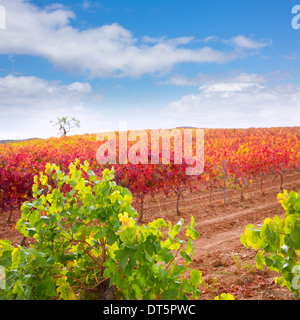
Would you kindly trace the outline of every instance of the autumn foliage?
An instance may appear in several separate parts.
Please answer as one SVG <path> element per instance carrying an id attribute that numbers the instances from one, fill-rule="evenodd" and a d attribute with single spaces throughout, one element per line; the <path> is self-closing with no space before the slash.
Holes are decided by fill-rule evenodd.
<path id="1" fill-rule="evenodd" d="M 153 196 L 158 193 L 175 195 L 177 199 L 177 214 L 180 214 L 179 202 L 186 191 L 191 191 L 197 188 L 210 193 L 210 200 L 215 190 L 223 186 L 223 160 L 226 160 L 226 185 L 240 190 L 241 200 L 243 200 L 245 188 L 254 181 L 258 182 L 260 193 L 263 194 L 263 183 L 266 176 L 271 174 L 278 177 L 278 186 L 282 191 L 285 172 L 300 168 L 300 127 L 289 127 L 285 128 L 214 129 L 205 129 L 204 134 L 205 139 L 204 148 L 204 170 L 202 174 L 197 176 L 189 176 L 185 174 L 186 163 L 183 158 L 183 164 L 174 164 L 174 140 L 170 142 L 171 154 L 170 164 L 161 164 L 162 152 L 159 153 L 159 164 L 133 164 L 129 163 L 125 164 L 113 164 L 100 165 L 96 158 L 97 151 L 102 142 L 96 140 L 96 135 L 78 135 L 67 137 L 31 141 L 0 145 L 0 210 L 5 211 L 12 210 L 19 207 L 26 200 L 31 200 L 32 194 L 33 176 L 44 171 L 47 162 L 56 163 L 65 171 L 74 159 L 87 160 L 95 174 L 100 177 L 103 169 L 114 167 L 116 181 L 121 185 L 129 189 L 140 204 L 140 219 L 143 219 L 143 201 L 146 196 Z M 149 160 L 151 155 L 151 147 L 149 139 L 148 144 L 148 154 Z M 126 152 L 136 143 L 132 141 L 128 143 Z"/>

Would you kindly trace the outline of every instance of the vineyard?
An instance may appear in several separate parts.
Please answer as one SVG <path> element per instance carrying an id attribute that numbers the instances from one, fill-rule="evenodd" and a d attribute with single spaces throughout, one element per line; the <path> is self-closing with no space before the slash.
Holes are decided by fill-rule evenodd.
<path id="1" fill-rule="evenodd" d="M 171 155 L 170 164 L 126 164 L 100 165 L 96 159 L 97 151 L 101 144 L 96 135 L 73 136 L 29 141 L 0 145 L 0 208 L 1 214 L 0 239 L 9 239 L 19 244 L 24 238 L 12 230 L 20 216 L 20 207 L 23 202 L 33 200 L 34 184 L 45 183 L 43 173 L 47 168 L 47 163 L 56 164 L 62 172 L 67 172 L 71 163 L 77 159 L 81 163 L 87 162 L 99 180 L 105 169 L 114 169 L 114 178 L 117 184 L 130 190 L 133 196 L 133 207 L 140 213 L 136 218 L 139 225 L 163 218 L 175 224 L 182 218 L 188 222 L 191 216 L 195 217 L 196 229 L 200 238 L 194 240 L 195 257 L 192 258 L 191 267 L 204 273 L 200 299 L 209 299 L 224 292 L 230 293 L 238 299 L 268 298 L 275 299 L 291 298 L 286 289 L 274 284 L 274 271 L 257 271 L 250 262 L 255 262 L 255 251 L 247 250 L 240 242 L 240 237 L 249 223 L 257 225 L 262 224 L 265 218 L 284 214 L 276 196 L 285 189 L 299 191 L 300 187 L 300 128 L 296 127 L 287 128 L 231 129 L 204 129 L 204 172 L 200 175 L 190 176 L 185 174 L 186 163 L 179 165 L 174 163 L 174 141 L 171 139 Z M 31 235 L 27 234 L 26 244 L 32 243 Z M 151 154 L 150 142 L 148 142 L 148 154 L 149 158 Z M 70 192 L 70 187 L 66 186 L 63 192 Z M 183 252 L 178 259 L 187 258 Z M 130 143 L 128 149 L 134 144 Z"/>
<path id="2" fill-rule="evenodd" d="M 283 190 L 284 177 L 286 173 L 299 169 L 300 155 L 300 127 L 292 128 L 250 129 L 205 129 L 204 171 L 202 175 L 190 176 L 185 174 L 186 165 L 174 165 L 174 151 L 171 144 L 171 157 L 169 165 L 161 165 L 125 164 L 114 165 L 116 181 L 130 189 L 134 196 L 141 204 L 146 196 L 153 197 L 157 194 L 164 193 L 165 195 L 174 194 L 178 200 L 176 210 L 180 216 L 179 202 L 185 191 L 201 190 L 208 193 L 211 202 L 213 193 L 223 187 L 224 180 L 223 161 L 226 160 L 226 188 L 239 190 L 241 201 L 244 197 L 244 190 L 252 184 L 258 183 L 260 193 L 264 194 L 264 180 L 269 176 L 279 177 L 279 189 Z M 71 162 L 78 158 L 83 163 L 86 159 L 90 164 L 92 169 L 99 175 L 105 167 L 110 169 L 109 165 L 101 166 L 97 163 L 96 154 L 101 143 L 96 139 L 96 135 L 85 135 L 24 142 L 11 144 L 4 144 L 0 146 L 0 177 L 1 181 L 0 196 L 0 210 L 5 211 L 19 208 L 20 204 L 31 197 L 33 177 L 43 171 L 47 162 L 58 164 L 62 170 L 66 170 Z M 152 149 L 148 148 L 149 157 Z M 141 205 L 141 214 L 143 218 Z"/>

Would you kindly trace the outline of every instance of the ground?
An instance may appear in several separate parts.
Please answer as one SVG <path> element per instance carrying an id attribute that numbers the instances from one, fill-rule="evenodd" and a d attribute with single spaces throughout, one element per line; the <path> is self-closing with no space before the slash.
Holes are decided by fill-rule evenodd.
<path id="1" fill-rule="evenodd" d="M 176 213 L 176 198 L 171 196 L 157 195 L 153 198 L 146 197 L 144 207 L 144 224 L 158 218 L 162 218 L 175 224 L 181 217 L 188 223 L 192 214 L 195 218 L 196 228 L 200 235 L 198 239 L 194 241 L 194 256 L 191 263 L 192 267 L 201 271 L 203 275 L 202 293 L 200 299 L 212 299 L 223 292 L 231 293 L 236 300 L 270 300 L 290 300 L 295 299 L 288 289 L 280 287 L 274 280 L 278 274 L 267 269 L 259 270 L 255 268 L 255 260 L 256 250 L 245 248 L 240 242 L 240 237 L 248 224 L 261 225 L 266 217 L 272 218 L 276 215 L 284 218 L 284 211 L 277 199 L 277 194 L 279 193 L 280 177 L 276 175 L 269 175 L 264 183 L 264 195 L 260 194 L 259 182 L 255 182 L 245 190 L 245 200 L 241 202 L 239 190 L 227 190 L 226 204 L 223 203 L 223 190 L 214 191 L 212 206 L 209 205 L 209 195 L 203 191 L 198 190 L 191 192 L 186 191 L 183 198 L 180 202 L 180 217 Z M 0 239 L 9 239 L 15 244 L 20 244 L 23 237 L 13 231 L 13 227 L 20 215 L 20 211 L 15 211 L 10 225 L 6 222 L 8 214 L 2 213 L 0 223 Z M 284 175 L 284 190 L 300 192 L 300 174 L 297 170 Z M 134 201 L 133 206 L 139 210 L 139 204 Z M 26 244 L 31 243 L 28 238 Z"/>

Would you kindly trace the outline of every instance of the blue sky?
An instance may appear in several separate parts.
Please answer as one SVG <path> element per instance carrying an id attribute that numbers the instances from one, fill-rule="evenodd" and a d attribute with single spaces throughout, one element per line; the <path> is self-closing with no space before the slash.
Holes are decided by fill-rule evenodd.
<path id="1" fill-rule="evenodd" d="M 120 121 L 127 121 L 128 129 L 169 128 L 180 126 L 195 126 L 203 128 L 232 128 L 290 126 L 300 126 L 300 31 L 292 28 L 291 22 L 295 15 L 291 11 L 298 2 L 289 0 L 253 0 L 249 1 L 231 0 L 200 0 L 170 1 L 112 0 L 108 1 L 82 0 L 31 0 L 0 0 L 0 5 L 6 10 L 5 29 L 0 30 L 0 139 L 16 139 L 57 136 L 57 130 L 49 122 L 64 115 L 74 116 L 81 121 L 81 128 L 72 130 L 72 134 L 95 133 L 106 130 L 118 130 Z"/>

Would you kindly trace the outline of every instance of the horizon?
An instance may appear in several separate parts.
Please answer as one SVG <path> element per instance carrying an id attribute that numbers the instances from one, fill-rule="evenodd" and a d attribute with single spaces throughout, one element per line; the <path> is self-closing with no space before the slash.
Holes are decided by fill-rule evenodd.
<path id="1" fill-rule="evenodd" d="M 300 128 L 300 126 L 286 126 L 264 127 L 258 127 L 236 128 L 235 127 L 229 128 L 210 128 L 206 127 L 202 128 L 195 127 L 179 126 L 180 127 L 168 128 L 164 128 L 166 130 L 179 129 L 194 129 L 215 130 L 238 130 L 259 129 L 270 129 L 291 128 Z M 52 138 L 58 139 L 63 138 L 63 135 L 59 136 L 58 135 L 56 136 L 50 136 L 46 138 L 35 137 L 31 137 L 22 139 L 4 139 L 0 140 L 0 143 L 5 143 L 24 142 L 34 140 L 41 140 L 54 139 Z M 97 136 L 101 131 L 100 132 L 82 133 L 71 134 L 71 133 L 66 135 L 65 137 L 81 136 L 88 135 L 93 135 Z M 128 132 L 131 131 L 140 131 L 157 130 L 155 129 L 148 128 L 146 129 L 133 129 L 124 130 Z M 120 130 L 112 130 L 110 131 L 103 131 L 102 133 L 120 132 Z M 158 130 L 163 129 L 163 128 L 159 128 Z"/>
<path id="2" fill-rule="evenodd" d="M 128 121 L 128 130 L 177 128 L 184 124 L 189 127 L 231 129 L 286 127 L 298 127 L 300 120 L 300 29 L 294 7 L 298 4 L 291 0 L 284 1 L 254 0 L 249 3 L 232 0 L 225 2 L 221 0 L 203 1 L 153 1 L 149 3 L 138 1 L 104 0 L 100 2 L 92 0 L 41 0 L 0 0 L 0 27 L 0 141 L 58 137 L 56 128 L 49 122 L 63 116 L 74 117 L 80 121 L 82 127 L 73 130 L 72 134 L 96 134 L 101 131 L 117 131 L 119 121 Z"/>

